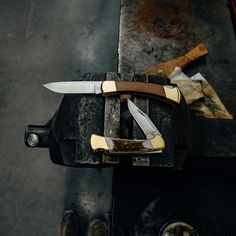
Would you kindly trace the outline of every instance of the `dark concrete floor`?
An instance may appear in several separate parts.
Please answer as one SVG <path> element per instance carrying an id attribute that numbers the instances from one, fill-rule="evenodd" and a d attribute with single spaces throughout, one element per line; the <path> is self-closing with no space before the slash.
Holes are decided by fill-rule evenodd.
<path id="1" fill-rule="evenodd" d="M 10 236 L 21 235 L 28 236 L 58 235 L 61 218 L 64 210 L 73 207 L 78 194 L 77 187 L 82 184 L 77 181 L 82 175 L 89 179 L 96 170 L 76 169 L 57 166 L 51 163 L 47 149 L 30 149 L 25 147 L 23 140 L 24 129 L 27 124 L 43 124 L 51 117 L 59 105 L 62 96 L 46 91 L 41 85 L 50 81 L 75 80 L 85 72 L 104 72 L 117 70 L 117 54 L 119 15 L 119 0 L 100 0 L 96 1 L 90 0 L 71 1 L 55 0 L 44 1 L 28 0 L 17 1 L 1 0 L 0 5 L 0 80 L 1 84 L 0 89 L 0 156 L 1 160 L 0 171 L 1 186 L 0 195 L 0 235 Z"/>

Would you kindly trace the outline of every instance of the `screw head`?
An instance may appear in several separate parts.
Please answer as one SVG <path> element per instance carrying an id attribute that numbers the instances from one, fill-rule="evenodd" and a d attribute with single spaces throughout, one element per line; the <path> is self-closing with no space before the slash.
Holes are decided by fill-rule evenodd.
<path id="1" fill-rule="evenodd" d="M 164 71 L 161 69 L 159 69 L 158 72 L 158 76 L 164 76 Z"/>
<path id="2" fill-rule="evenodd" d="M 36 134 L 30 134 L 27 139 L 27 143 L 30 145 L 28 146 L 35 147 L 38 145 L 39 141 L 39 136 Z"/>

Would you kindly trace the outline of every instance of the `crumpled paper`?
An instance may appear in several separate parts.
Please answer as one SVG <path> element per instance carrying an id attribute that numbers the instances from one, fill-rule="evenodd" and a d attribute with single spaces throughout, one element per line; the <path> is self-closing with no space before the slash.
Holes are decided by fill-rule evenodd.
<path id="1" fill-rule="evenodd" d="M 169 75 L 171 82 L 176 84 L 182 93 L 190 109 L 194 110 L 198 114 L 206 118 L 225 119 L 233 119 L 233 117 L 227 110 L 221 101 L 217 94 L 213 88 L 203 76 L 199 73 L 198 73 L 191 77 L 188 76 L 182 72 L 181 68 L 176 67 L 174 71 Z"/>

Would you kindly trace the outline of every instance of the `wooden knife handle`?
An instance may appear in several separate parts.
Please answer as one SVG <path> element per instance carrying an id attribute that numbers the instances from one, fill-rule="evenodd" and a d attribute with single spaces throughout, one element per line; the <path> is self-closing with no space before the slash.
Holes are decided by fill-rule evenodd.
<path id="1" fill-rule="evenodd" d="M 103 95 L 107 96 L 117 94 L 140 94 L 153 97 L 156 97 L 163 100 L 167 100 L 171 102 L 178 103 L 180 102 L 181 95 L 179 90 L 177 87 L 167 86 L 163 86 L 158 84 L 152 83 L 138 82 L 118 81 L 104 81 L 102 85 L 102 87 Z"/>
<path id="2" fill-rule="evenodd" d="M 163 72 L 165 76 L 169 76 L 174 70 L 176 66 L 177 67 L 183 68 L 191 62 L 208 54 L 208 51 L 204 44 L 200 44 L 183 56 L 180 56 L 176 58 L 163 62 L 160 63 L 148 69 L 145 73 L 145 74 L 150 75 L 157 75 L 161 71 Z"/>
<path id="3" fill-rule="evenodd" d="M 187 53 L 185 54 L 185 58 L 186 57 L 191 61 L 195 60 L 208 54 L 208 50 L 205 46 L 204 44 L 199 44 L 199 45 Z"/>
<path id="4" fill-rule="evenodd" d="M 164 140 L 161 136 L 157 135 L 153 138 L 149 140 L 142 140 L 122 139 L 105 137 L 93 134 L 91 137 L 90 142 L 93 151 L 102 151 L 108 154 L 143 154 L 147 153 L 160 152 L 165 148 L 165 144 Z"/>

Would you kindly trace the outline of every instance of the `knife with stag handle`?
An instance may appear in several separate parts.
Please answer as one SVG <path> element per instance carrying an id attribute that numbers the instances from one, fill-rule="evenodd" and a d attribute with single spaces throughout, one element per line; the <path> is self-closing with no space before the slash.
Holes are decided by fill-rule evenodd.
<path id="1" fill-rule="evenodd" d="M 173 103 L 179 103 L 181 96 L 179 89 L 177 87 L 169 86 L 170 85 L 163 86 L 158 84 L 152 83 L 139 82 L 119 81 L 67 81 L 63 82 L 54 82 L 42 85 L 45 87 L 54 92 L 66 94 L 102 94 L 105 96 L 109 96 L 121 94 L 132 94 L 149 96 L 153 97 L 158 98 L 165 101 L 165 100 Z"/>
<path id="2" fill-rule="evenodd" d="M 165 147 L 165 142 L 160 132 L 159 131 L 147 115 L 143 112 L 129 99 L 127 101 L 129 110 L 132 115 L 144 133 L 147 139 L 145 140 L 128 139 L 124 139 L 105 137 L 93 134 L 91 137 L 90 142 L 93 151 L 102 151 L 108 154 L 120 154 L 118 155 L 127 154 L 137 154 L 160 153 Z"/>

